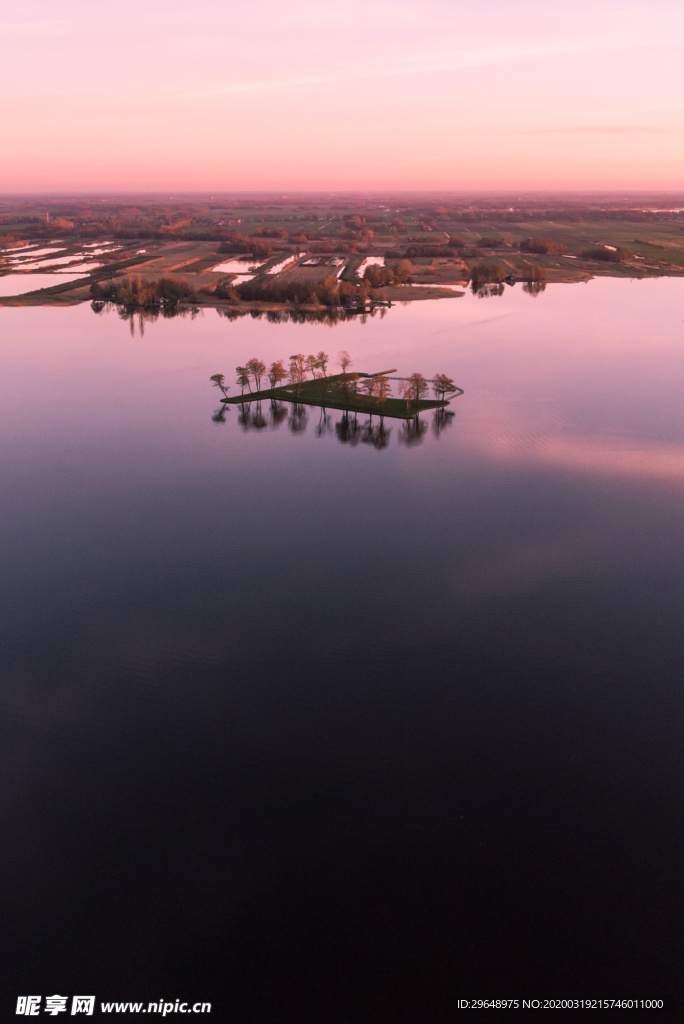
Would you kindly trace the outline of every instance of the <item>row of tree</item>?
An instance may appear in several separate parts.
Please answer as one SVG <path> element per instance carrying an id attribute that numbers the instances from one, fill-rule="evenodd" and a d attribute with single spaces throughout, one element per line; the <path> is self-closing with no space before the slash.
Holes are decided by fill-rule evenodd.
<path id="1" fill-rule="evenodd" d="M 271 390 L 279 387 L 286 381 L 299 390 L 310 373 L 312 380 L 326 381 L 330 356 L 322 350 L 315 354 L 305 355 L 301 352 L 290 357 L 287 369 L 282 360 L 272 362 L 268 370 L 265 363 L 257 357 L 250 358 L 245 365 L 236 367 L 236 381 L 243 396 L 246 388 L 250 393 L 261 393 L 263 378 L 267 376 Z M 346 350 L 337 355 L 341 372 L 333 383 L 345 395 L 356 392 L 357 387 L 364 396 L 375 399 L 382 408 L 392 393 L 391 379 L 384 374 L 362 378 L 348 371 L 353 361 Z M 417 371 L 406 378 L 398 378 L 400 396 L 406 400 L 407 408 L 423 399 L 428 392 L 430 382 L 435 396 L 439 401 L 446 401 L 459 390 L 452 379 L 444 374 L 438 374 L 430 381 Z M 223 374 L 216 374 L 211 377 L 212 382 L 227 396 L 228 391 Z"/>
<path id="2" fill-rule="evenodd" d="M 561 254 L 566 251 L 566 247 L 562 244 L 550 238 L 532 237 L 527 237 L 520 242 L 520 250 L 537 254 Z"/>
<path id="3" fill-rule="evenodd" d="M 408 280 L 412 271 L 412 264 L 407 260 L 400 260 L 396 264 L 389 266 L 381 266 L 374 264 L 367 267 L 364 272 L 364 278 L 372 288 L 380 288 L 386 286 L 405 284 Z"/>
<path id="4" fill-rule="evenodd" d="M 139 274 L 129 274 L 125 283 L 118 284 L 114 281 L 107 281 L 102 283 L 94 282 L 90 285 L 90 298 L 102 302 L 114 302 L 128 308 L 149 308 L 167 304 L 174 305 L 180 302 L 196 302 L 197 297 L 191 284 L 185 278 L 162 278 L 158 280 L 147 280 Z"/>
<path id="5" fill-rule="evenodd" d="M 627 247 L 621 246 L 613 247 L 599 246 L 595 246 L 584 250 L 579 254 L 581 258 L 606 262 L 621 262 L 632 257 L 632 253 Z"/>
<path id="6" fill-rule="evenodd" d="M 336 278 L 334 274 L 330 274 L 322 281 L 293 279 L 292 275 L 279 275 L 261 274 L 248 281 L 238 284 L 232 282 L 218 285 L 214 293 L 217 298 L 223 298 L 233 303 L 243 301 L 284 302 L 331 307 L 341 305 L 352 305 L 372 297 L 370 285 L 366 282 L 356 284 Z"/>

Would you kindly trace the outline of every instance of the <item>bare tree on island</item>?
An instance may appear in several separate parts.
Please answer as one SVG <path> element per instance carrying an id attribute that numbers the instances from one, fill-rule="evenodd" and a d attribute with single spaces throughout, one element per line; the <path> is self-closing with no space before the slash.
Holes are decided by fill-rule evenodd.
<path id="1" fill-rule="evenodd" d="M 412 390 L 410 381 L 407 379 L 400 380 L 399 391 L 401 397 L 406 399 L 407 409 L 409 408 L 412 396 Z"/>
<path id="2" fill-rule="evenodd" d="M 266 372 L 266 366 L 262 361 L 255 357 L 247 362 L 246 367 L 248 374 L 253 378 L 255 385 L 255 389 L 258 393 L 261 389 L 261 382 L 263 374 Z"/>
<path id="3" fill-rule="evenodd" d="M 281 381 L 287 380 L 288 374 L 281 360 L 272 363 L 268 373 L 269 381 L 272 389 L 278 387 Z"/>
<path id="4" fill-rule="evenodd" d="M 326 353 L 321 350 L 316 356 L 312 355 L 308 357 L 307 362 L 313 378 L 318 379 L 320 383 L 320 391 L 322 396 L 325 396 L 326 387 L 325 382 L 327 365 L 329 357 Z M 321 371 L 320 377 L 316 378 L 316 369 Z"/>
<path id="5" fill-rule="evenodd" d="M 349 354 L 345 349 L 338 354 L 338 358 L 339 364 L 342 370 L 342 374 L 346 376 L 348 368 L 352 364 L 352 360 Z"/>
<path id="6" fill-rule="evenodd" d="M 361 385 L 361 390 L 369 399 L 375 396 L 377 389 L 377 379 L 373 377 L 369 377 L 364 380 Z"/>
<path id="7" fill-rule="evenodd" d="M 210 380 L 215 384 L 213 385 L 221 389 L 226 398 L 229 390 L 225 386 L 225 378 L 223 374 L 218 373 L 211 376 Z"/>
<path id="8" fill-rule="evenodd" d="M 298 393 L 304 381 L 306 362 L 306 356 L 300 353 L 290 356 L 289 375 L 290 381 L 292 385 L 297 387 Z"/>
<path id="9" fill-rule="evenodd" d="M 437 399 L 441 401 L 445 401 L 447 395 L 451 396 L 459 390 L 452 379 L 444 374 L 437 374 L 433 381 L 433 391 Z"/>
<path id="10" fill-rule="evenodd" d="M 239 366 L 236 367 L 237 379 L 237 383 L 241 388 L 241 394 L 244 394 L 245 387 L 248 387 L 251 392 L 250 377 L 247 367 Z"/>
<path id="11" fill-rule="evenodd" d="M 223 374 L 218 373 L 211 376 L 210 379 L 216 387 L 218 387 L 223 393 L 226 398 L 228 394 L 228 390 L 225 386 L 225 378 Z M 226 403 L 222 403 L 220 409 L 216 411 L 212 417 L 213 422 L 218 423 L 225 423 L 226 415 L 229 407 Z"/>
<path id="12" fill-rule="evenodd" d="M 341 390 L 346 404 L 348 400 L 349 392 L 349 376 L 347 371 L 352 362 L 352 360 L 349 354 L 345 349 L 338 354 L 338 359 L 342 372 L 339 379 L 338 386 Z"/>
<path id="13" fill-rule="evenodd" d="M 306 369 L 310 372 L 312 379 L 316 380 L 316 370 L 318 369 L 319 365 L 317 357 L 312 354 L 306 357 Z"/>
<path id="14" fill-rule="evenodd" d="M 421 373 L 412 373 L 410 377 L 401 381 L 400 386 L 400 391 L 401 397 L 406 399 L 407 405 L 408 410 L 412 402 L 418 403 L 428 391 L 428 382 Z"/>
<path id="15" fill-rule="evenodd" d="M 367 397 L 369 401 L 372 401 L 376 393 L 377 385 L 376 377 L 368 377 L 361 383 L 360 388 L 361 392 Z M 370 422 L 372 425 L 372 419 L 373 413 L 371 407 L 370 416 Z"/>
<path id="16" fill-rule="evenodd" d="M 413 400 L 416 404 L 427 394 L 428 388 L 428 382 L 421 373 L 412 373 L 409 379 L 409 383 L 411 384 Z"/>
<path id="17" fill-rule="evenodd" d="M 381 417 L 384 413 L 384 409 L 387 399 L 391 394 L 391 384 L 389 378 L 385 375 L 381 375 L 376 378 L 376 399 L 381 409 Z"/>

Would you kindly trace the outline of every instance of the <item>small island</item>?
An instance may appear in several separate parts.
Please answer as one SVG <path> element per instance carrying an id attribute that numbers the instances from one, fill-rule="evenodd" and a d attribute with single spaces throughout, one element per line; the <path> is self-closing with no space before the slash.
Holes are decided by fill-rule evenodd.
<path id="1" fill-rule="evenodd" d="M 290 357 L 288 370 L 281 361 L 273 362 L 268 370 L 263 362 L 255 357 L 236 369 L 241 395 L 228 397 L 224 374 L 215 374 L 209 379 L 225 394 L 221 401 L 224 405 L 242 405 L 266 400 L 327 408 L 406 420 L 412 419 L 425 411 L 445 408 L 451 399 L 465 393 L 446 374 L 439 374 L 428 380 L 417 371 L 406 377 L 389 377 L 397 370 L 393 369 L 373 373 L 350 372 L 351 358 L 346 351 L 338 354 L 342 373 L 327 375 L 328 355 L 323 352 L 308 356 L 298 354 Z M 398 382 L 399 397 L 392 397 L 392 381 Z M 425 399 L 431 384 L 435 400 Z M 271 387 L 262 390 L 261 382 L 265 376 Z M 307 379 L 307 370 L 312 378 Z"/>

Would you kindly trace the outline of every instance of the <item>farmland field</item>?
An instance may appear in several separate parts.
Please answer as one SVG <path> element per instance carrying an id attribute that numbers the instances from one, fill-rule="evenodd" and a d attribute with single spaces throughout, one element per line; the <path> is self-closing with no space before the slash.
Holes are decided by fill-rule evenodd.
<path id="1" fill-rule="evenodd" d="M 10 209 L 0 198 L 0 275 L 12 273 L 16 263 L 27 263 L 46 248 L 65 261 L 96 255 L 102 266 L 83 267 L 87 279 L 70 284 L 57 276 L 48 292 L 31 292 L 31 281 L 26 281 L 27 294 L 0 296 L 0 304 L 78 303 L 90 298 L 90 284 L 112 283 L 114 289 L 131 296 L 138 280 L 146 287 L 164 278 L 179 281 L 196 306 L 222 305 L 227 284 L 233 283 L 230 301 L 252 309 L 265 306 L 253 296 L 243 300 L 239 289 L 252 265 L 265 279 L 299 287 L 297 302 L 305 306 L 316 288 L 331 276 L 357 289 L 357 303 L 444 297 L 451 292 L 434 290 L 440 285 L 453 286 L 468 280 L 533 282 L 585 281 L 595 276 L 634 277 L 684 274 L 684 207 L 671 198 L 629 207 L 626 198 L 608 209 L 597 204 L 582 206 L 570 198 L 554 200 L 555 208 L 529 202 L 493 210 L 492 204 L 397 195 L 369 200 L 351 196 L 301 196 L 288 199 L 234 197 L 199 206 L 188 201 L 129 204 L 122 211 L 113 200 L 94 225 L 75 202 L 61 201 L 54 209 L 55 220 L 39 223 L 29 203 Z M 412 264 L 408 285 L 375 289 L 364 286 L 363 278 L 369 263 L 392 267 L 400 259 Z M 214 269 L 234 261 L 242 278 Z M 53 270 L 37 263 L 35 273 Z M 325 302 L 336 301 L 338 285 Z M 3 290 L 17 291 L 13 283 Z"/>

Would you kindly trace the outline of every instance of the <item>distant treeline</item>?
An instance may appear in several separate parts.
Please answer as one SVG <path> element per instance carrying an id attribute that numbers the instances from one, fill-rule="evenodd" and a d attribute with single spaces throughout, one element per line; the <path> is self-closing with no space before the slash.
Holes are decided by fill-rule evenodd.
<path id="1" fill-rule="evenodd" d="M 443 202 L 433 202 L 426 197 L 388 195 L 384 197 L 349 196 L 348 201 L 318 196 L 314 205 L 295 199 L 247 197 L 198 202 L 178 197 L 167 201 L 141 196 L 135 202 L 82 198 L 39 200 L 0 196 L 0 246 L 22 239 L 80 238 L 86 240 L 106 236 L 126 240 L 174 239 L 178 240 L 227 242 L 232 252 L 268 253 L 270 249 L 253 249 L 257 241 L 277 247 L 323 245 L 337 251 L 364 250 L 374 238 L 391 236 L 406 244 L 422 244 L 428 231 L 442 236 L 437 243 L 453 248 L 466 247 L 467 241 L 458 235 L 459 225 L 484 232 L 478 244 L 486 250 L 505 243 L 499 232 L 530 222 L 581 223 L 621 222 L 684 224 L 683 201 L 680 195 L 652 197 L 654 209 L 639 209 L 621 199 L 606 197 L 595 199 L 509 197 L 506 204 L 445 194 Z"/>
<path id="2" fill-rule="evenodd" d="M 174 305 L 180 302 L 197 302 L 196 292 L 185 278 L 162 278 L 156 281 L 143 279 L 140 274 L 130 274 L 125 284 L 116 284 L 116 282 L 93 282 L 90 287 L 90 298 L 96 301 L 110 301 L 127 307 L 142 308 L 158 306 L 164 304 Z"/>
<path id="3" fill-rule="evenodd" d="M 528 283 L 546 281 L 546 269 L 539 264 L 531 264 L 521 270 L 517 269 L 513 276 L 511 270 L 499 262 L 482 262 L 474 265 L 470 273 L 470 279 L 474 291 L 484 284 L 500 284 L 512 276 L 516 279 L 520 279 Z"/>
<path id="4" fill-rule="evenodd" d="M 322 281 L 302 281 L 290 280 L 287 275 L 283 276 L 263 274 L 236 286 L 230 283 L 218 285 L 214 293 L 217 298 L 225 299 L 233 303 L 244 301 L 277 302 L 328 306 L 349 305 L 373 297 L 370 286 L 364 281 L 359 286 L 339 280 L 332 273 Z"/>
<path id="5" fill-rule="evenodd" d="M 591 260 L 598 260 L 604 262 L 621 262 L 633 256 L 632 252 L 627 248 L 623 246 L 612 247 L 600 246 L 595 246 L 581 251 L 579 254 L 581 258 Z"/>
<path id="6" fill-rule="evenodd" d="M 539 254 L 545 254 L 552 253 L 561 254 L 566 251 L 566 247 L 550 238 L 528 237 L 520 242 L 519 250 Z"/>
<path id="7" fill-rule="evenodd" d="M 374 264 L 367 267 L 364 272 L 364 279 L 373 288 L 380 288 L 384 286 L 401 285 L 405 284 L 408 280 L 413 269 L 411 263 L 407 260 L 401 260 L 395 264 L 388 266 L 381 266 Z"/>

